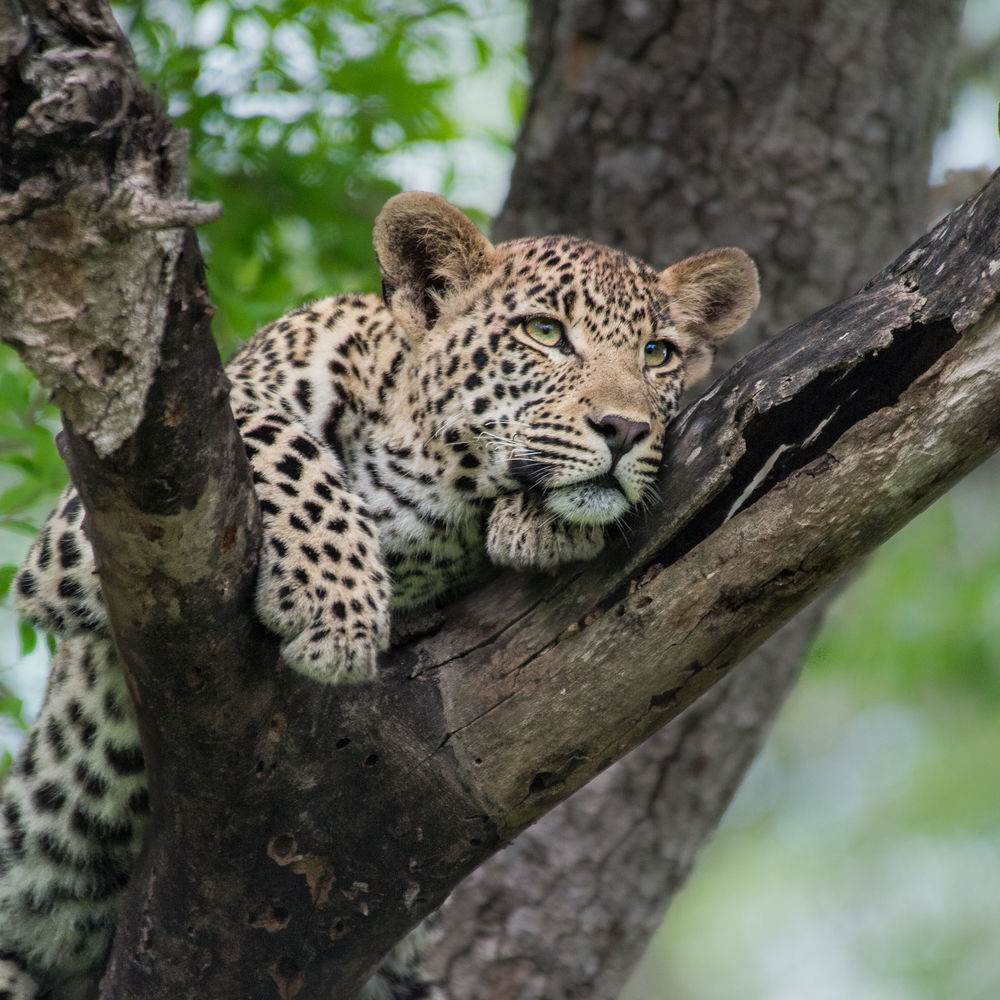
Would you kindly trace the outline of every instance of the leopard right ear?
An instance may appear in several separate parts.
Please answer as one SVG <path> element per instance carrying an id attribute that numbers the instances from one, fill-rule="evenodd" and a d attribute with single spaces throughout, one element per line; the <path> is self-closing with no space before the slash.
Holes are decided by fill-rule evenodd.
<path id="1" fill-rule="evenodd" d="M 492 266 L 494 248 L 470 219 L 440 196 L 424 192 L 409 192 L 394 196 L 386 204 L 375 222 L 373 240 L 383 279 L 383 295 L 387 305 L 406 326 L 412 329 L 433 327 L 449 298 L 465 289 Z"/>

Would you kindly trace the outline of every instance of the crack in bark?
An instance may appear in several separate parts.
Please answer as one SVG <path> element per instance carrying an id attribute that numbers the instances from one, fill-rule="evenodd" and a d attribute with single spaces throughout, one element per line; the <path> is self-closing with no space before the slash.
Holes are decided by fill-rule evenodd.
<path id="1" fill-rule="evenodd" d="M 533 601 L 514 617 L 508 620 L 499 628 L 474 644 L 465 647 L 460 651 L 439 660 L 422 668 L 421 673 L 431 674 L 448 664 L 464 659 L 482 649 L 496 644 L 502 635 L 516 626 L 525 619 L 533 615 L 540 607 L 550 602 L 574 582 L 583 571 L 564 577 L 553 591 Z M 509 671 L 513 674 L 523 663 Z M 552 645 L 559 640 L 553 640 Z"/>
<path id="2" fill-rule="evenodd" d="M 736 514 L 749 508 L 761 497 L 829 451 L 843 434 L 881 409 L 894 405 L 902 394 L 958 342 L 960 335 L 948 318 L 914 322 L 909 328 L 892 330 L 889 346 L 877 347 L 849 368 L 821 370 L 808 384 L 785 401 L 749 417 L 741 433 L 746 450 L 733 467 L 729 483 L 686 527 L 648 560 L 668 567 Z M 802 427 L 816 428 L 804 441 Z"/>
<path id="3" fill-rule="evenodd" d="M 448 732 L 439 745 L 438 750 L 442 749 L 453 737 L 490 714 L 516 695 L 517 691 L 511 691 L 475 716 L 458 726 Z"/>

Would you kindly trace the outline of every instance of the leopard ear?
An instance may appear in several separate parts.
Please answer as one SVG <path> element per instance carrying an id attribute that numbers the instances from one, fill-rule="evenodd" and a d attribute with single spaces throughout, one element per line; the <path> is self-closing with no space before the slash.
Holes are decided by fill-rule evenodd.
<path id="1" fill-rule="evenodd" d="M 744 251 L 734 248 L 720 248 L 683 260 L 664 271 L 660 278 L 671 298 L 670 307 L 672 319 L 678 328 L 711 344 L 717 344 L 729 336 L 745 323 L 756 307 L 760 297 L 757 267 Z"/>
<path id="2" fill-rule="evenodd" d="M 708 374 L 717 345 L 743 325 L 757 306 L 760 297 L 757 267 L 744 251 L 734 248 L 720 248 L 683 260 L 664 271 L 661 276 L 661 282 L 670 296 L 670 315 L 678 330 L 691 336 L 697 349 L 689 355 L 688 385 Z"/>
<path id="3" fill-rule="evenodd" d="M 491 267 L 494 249 L 470 219 L 440 196 L 424 192 L 408 192 L 393 197 L 386 204 L 374 224 L 373 242 L 383 277 L 383 295 L 388 306 L 408 326 L 431 328 L 436 322 L 447 299 L 460 292 Z"/>

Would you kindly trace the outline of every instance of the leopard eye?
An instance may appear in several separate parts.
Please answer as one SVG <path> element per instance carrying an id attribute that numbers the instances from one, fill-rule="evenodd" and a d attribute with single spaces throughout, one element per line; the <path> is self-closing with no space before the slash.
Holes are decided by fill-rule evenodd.
<path id="1" fill-rule="evenodd" d="M 677 352 L 676 347 L 667 340 L 660 339 L 647 341 L 643 350 L 645 367 L 650 368 L 657 368 L 663 366 L 675 356 Z"/>
<path id="2" fill-rule="evenodd" d="M 560 347 L 565 340 L 565 328 L 561 322 L 552 318 L 541 316 L 523 320 L 523 327 L 529 337 L 545 347 Z"/>

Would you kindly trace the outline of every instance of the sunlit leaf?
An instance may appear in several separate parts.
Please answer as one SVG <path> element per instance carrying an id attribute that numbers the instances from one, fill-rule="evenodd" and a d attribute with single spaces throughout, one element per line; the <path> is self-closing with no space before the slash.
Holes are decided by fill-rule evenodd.
<path id="1" fill-rule="evenodd" d="M 21 654 L 26 656 L 33 652 L 37 645 L 38 637 L 38 632 L 33 626 L 26 622 L 21 622 L 19 625 L 19 630 Z"/>
<path id="2" fill-rule="evenodd" d="M 0 566 L 0 602 L 4 601 L 9 593 L 10 588 L 17 571 L 17 566 L 8 564 Z"/>

